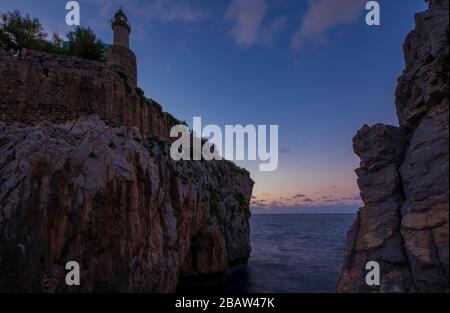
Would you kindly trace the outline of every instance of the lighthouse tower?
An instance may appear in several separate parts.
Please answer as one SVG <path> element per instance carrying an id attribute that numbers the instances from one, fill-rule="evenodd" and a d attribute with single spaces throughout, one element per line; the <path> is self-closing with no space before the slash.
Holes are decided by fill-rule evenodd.
<path id="1" fill-rule="evenodd" d="M 128 22 L 128 19 L 121 8 L 116 13 L 114 18 L 112 22 L 112 27 L 114 35 L 113 45 L 114 44 L 115 45 L 122 46 L 128 48 L 129 48 L 129 39 L 131 31 L 131 28 Z"/>
<path id="2" fill-rule="evenodd" d="M 115 14 L 111 24 L 113 32 L 113 44 L 107 51 L 107 62 L 114 70 L 119 71 L 127 75 L 128 81 L 131 85 L 137 86 L 137 72 L 136 57 L 130 48 L 130 40 L 131 28 L 127 17 L 121 8 Z"/>

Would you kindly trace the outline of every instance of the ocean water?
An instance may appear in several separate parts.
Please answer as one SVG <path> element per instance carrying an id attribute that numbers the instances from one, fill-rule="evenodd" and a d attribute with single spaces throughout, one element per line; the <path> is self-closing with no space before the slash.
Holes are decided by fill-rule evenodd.
<path id="1" fill-rule="evenodd" d="M 295 214 L 291 215 L 253 215 L 251 219 L 251 235 L 252 253 L 247 266 L 241 266 L 234 269 L 227 274 L 220 290 L 233 293 L 263 293 L 267 292 L 282 293 L 315 293 L 334 292 L 341 267 L 343 263 L 345 238 L 348 230 L 355 219 L 355 215 L 351 214 Z"/>

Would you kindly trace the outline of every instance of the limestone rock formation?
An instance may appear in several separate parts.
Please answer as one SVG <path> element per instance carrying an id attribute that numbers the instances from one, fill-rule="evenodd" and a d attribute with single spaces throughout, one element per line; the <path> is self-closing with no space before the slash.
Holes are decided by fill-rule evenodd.
<path id="1" fill-rule="evenodd" d="M 77 120 L 59 124 L 44 121 L 36 125 L 9 125 L 0 121 L 0 291 L 39 292 L 89 292 L 102 291 L 125 292 L 171 292 L 175 290 L 180 276 L 184 273 L 208 274 L 225 271 L 230 264 L 246 261 L 250 253 L 249 232 L 249 205 L 253 184 L 247 172 L 226 161 L 173 161 L 168 153 L 169 145 L 160 138 L 142 135 L 138 128 L 114 127 L 108 125 L 96 115 L 82 116 Z M 81 286 L 67 286 L 65 282 L 65 264 L 69 261 L 78 261 L 81 269 Z"/>
<path id="2" fill-rule="evenodd" d="M 372 127 L 364 126 L 354 138 L 354 149 L 361 159 L 361 167 L 357 169 L 358 181 L 364 205 L 360 210 L 356 220 L 348 234 L 345 252 L 345 261 L 338 284 L 338 292 L 449 292 L 448 258 L 449 242 L 449 160 L 448 156 L 449 146 L 448 112 L 449 98 L 449 69 L 448 65 L 449 49 L 448 37 L 449 23 L 449 0 L 431 0 L 427 11 L 416 15 L 416 28 L 408 36 L 404 45 L 406 68 L 398 82 L 396 101 L 400 127 L 388 126 L 379 124 Z M 366 271 L 365 266 L 368 261 L 378 261 L 381 272 L 381 286 L 368 286 L 365 281 Z"/>

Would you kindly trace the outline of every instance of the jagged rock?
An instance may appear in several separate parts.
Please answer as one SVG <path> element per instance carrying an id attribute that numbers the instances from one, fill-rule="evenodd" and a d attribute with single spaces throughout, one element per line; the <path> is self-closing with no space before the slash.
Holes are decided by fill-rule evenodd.
<path id="1" fill-rule="evenodd" d="M 404 44 L 404 51 L 406 68 L 403 74 L 399 79 L 396 94 L 396 103 L 400 126 L 413 130 L 425 114 L 429 114 L 431 110 L 448 108 L 448 74 L 449 70 L 448 63 L 449 48 L 448 41 L 448 0 L 442 1 L 432 1 L 428 11 L 415 15 L 416 26 L 415 30 L 409 34 Z"/>
<path id="2" fill-rule="evenodd" d="M 357 219 L 348 234 L 345 252 L 345 261 L 338 284 L 338 292 L 448 292 L 449 285 L 448 260 L 449 179 L 448 172 L 449 161 L 448 104 L 449 100 L 448 85 L 449 78 L 448 63 L 449 52 L 448 35 L 448 22 L 449 0 L 444 0 L 429 1 L 430 9 L 416 15 L 416 29 L 408 35 L 404 45 L 406 68 L 399 80 L 396 95 L 397 111 L 401 128 L 379 124 L 372 127 L 364 126 L 354 139 L 355 152 L 361 157 L 361 167 L 357 169 L 358 183 L 365 206 L 359 210 Z M 369 287 L 365 282 L 365 264 L 370 261 L 379 261 L 381 268 L 381 285 Z"/>
<path id="3" fill-rule="evenodd" d="M 408 291 L 403 286 L 408 284 L 406 257 L 402 248 L 402 240 L 400 232 L 400 209 L 404 200 L 401 188 L 401 179 L 397 169 L 401 163 L 406 145 L 405 131 L 400 128 L 378 124 L 372 127 L 364 126 L 354 138 L 354 149 L 361 159 L 361 167 L 357 169 L 358 183 L 365 206 L 358 213 L 357 219 L 349 233 L 345 253 L 345 266 L 341 275 L 339 285 L 339 291 L 360 291 L 367 292 L 372 289 L 365 284 L 365 264 L 370 261 L 377 261 L 381 264 L 382 274 L 386 279 L 382 290 L 388 292 L 399 291 Z"/>
<path id="4" fill-rule="evenodd" d="M 95 115 L 82 117 L 75 123 L 54 124 L 47 122 L 25 127 L 0 123 L 0 290 L 11 292 L 82 292 L 105 291 L 136 292 L 170 292 L 175 290 L 179 277 L 185 273 L 209 274 L 224 271 L 230 265 L 247 259 L 250 253 L 249 232 L 249 205 L 253 184 L 247 172 L 226 161 L 174 161 L 170 158 L 168 144 L 157 138 L 143 136 L 137 128 L 110 127 Z M 81 286 L 69 286 L 65 284 L 65 264 L 69 261 L 78 261 L 81 268 Z"/>

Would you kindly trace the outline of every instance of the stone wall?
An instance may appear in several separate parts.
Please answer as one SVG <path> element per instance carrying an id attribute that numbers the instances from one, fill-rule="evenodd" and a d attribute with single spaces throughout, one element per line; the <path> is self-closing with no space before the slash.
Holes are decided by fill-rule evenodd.
<path id="1" fill-rule="evenodd" d="M 0 120 L 10 124 L 17 122 L 32 125 L 44 120 L 57 123 L 71 120 L 75 121 L 83 114 L 97 114 L 107 123 L 112 126 L 138 127 L 144 135 L 156 135 L 165 139 L 169 138 L 169 130 L 174 121 L 165 114 L 158 105 L 152 105 L 136 93 L 135 82 L 135 76 L 126 76 L 106 64 L 98 62 L 60 55 L 55 55 L 29 50 L 24 50 L 19 57 L 13 57 L 4 53 L 0 54 Z"/>
<path id="2" fill-rule="evenodd" d="M 112 46 L 107 50 L 106 55 L 107 63 L 112 69 L 116 71 L 120 71 L 126 74 L 128 78 L 129 83 L 133 86 L 137 86 L 137 63 L 135 54 L 129 49 L 125 47 L 121 46 Z"/>

